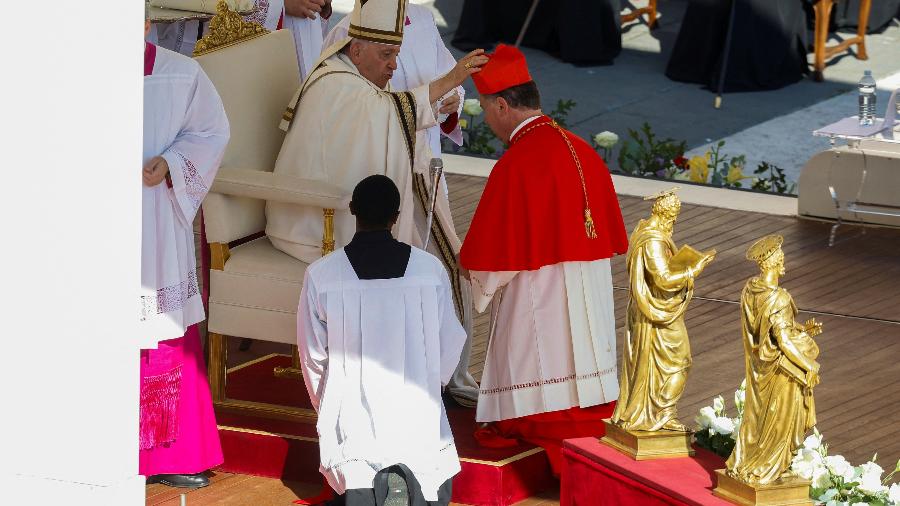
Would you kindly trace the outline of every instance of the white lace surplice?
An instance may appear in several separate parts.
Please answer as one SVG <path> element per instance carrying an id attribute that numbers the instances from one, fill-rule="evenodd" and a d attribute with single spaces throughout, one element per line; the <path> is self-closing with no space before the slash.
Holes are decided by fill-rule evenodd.
<path id="1" fill-rule="evenodd" d="M 158 341 L 183 336 L 187 327 L 204 319 L 204 313 L 196 272 L 193 226 L 194 218 L 213 181 L 229 137 L 229 127 L 222 103 L 212 84 L 194 60 L 158 47 L 152 75 L 144 76 L 144 113 L 143 164 L 155 156 L 162 156 L 168 162 L 172 189 L 165 181 L 154 187 L 143 186 L 142 206 L 141 317 L 145 323 L 141 348 L 155 348 Z"/>
<path id="2" fill-rule="evenodd" d="M 441 387 L 448 382 L 456 367 L 466 336 L 456 316 L 447 273 L 440 260 L 414 247 L 404 277 L 395 279 L 359 280 L 342 248 L 314 263 L 307 269 L 298 310 L 298 343 L 304 380 L 311 400 L 319 415 L 317 424 L 321 461 L 320 470 L 337 493 L 356 488 L 371 488 L 376 472 L 397 463 L 405 463 L 419 480 L 425 500 L 436 500 L 438 487 L 461 469 L 441 396 Z"/>

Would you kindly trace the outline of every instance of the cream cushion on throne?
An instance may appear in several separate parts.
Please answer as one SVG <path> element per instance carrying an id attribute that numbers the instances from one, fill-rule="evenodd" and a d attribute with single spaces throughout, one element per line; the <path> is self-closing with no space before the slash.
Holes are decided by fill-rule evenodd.
<path id="1" fill-rule="evenodd" d="M 231 127 L 231 138 L 215 182 L 203 205 L 207 239 L 213 250 L 210 290 L 208 329 L 212 333 L 285 343 L 296 344 L 296 313 L 306 264 L 275 249 L 266 236 L 258 237 L 266 227 L 265 202 L 269 200 L 340 209 L 346 208 L 346 200 L 339 191 L 327 184 L 271 174 L 284 137 L 279 123 L 287 105 L 300 85 L 293 36 L 287 30 L 279 30 L 198 56 L 197 60 L 214 84 L 223 101 Z M 217 251 L 225 251 L 216 261 Z"/>

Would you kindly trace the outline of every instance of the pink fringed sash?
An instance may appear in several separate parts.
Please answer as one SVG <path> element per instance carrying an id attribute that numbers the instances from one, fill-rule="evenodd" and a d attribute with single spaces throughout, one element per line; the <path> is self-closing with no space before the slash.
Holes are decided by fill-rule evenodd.
<path id="1" fill-rule="evenodd" d="M 162 374 L 151 376 L 146 376 L 141 379 L 140 402 L 140 450 L 147 450 L 162 445 L 174 442 L 177 436 L 179 395 L 181 384 L 181 364 Z"/>

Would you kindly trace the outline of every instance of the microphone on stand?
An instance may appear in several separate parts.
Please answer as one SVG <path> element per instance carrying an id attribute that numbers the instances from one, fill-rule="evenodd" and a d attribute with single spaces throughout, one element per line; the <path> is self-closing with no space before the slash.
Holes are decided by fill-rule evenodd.
<path id="1" fill-rule="evenodd" d="M 431 189 L 430 203 L 427 216 L 426 229 L 426 238 L 423 249 L 427 250 L 430 239 L 435 207 L 439 184 L 442 176 L 443 168 L 443 163 L 441 158 L 432 158 L 429 165 L 429 173 L 432 182 Z"/>

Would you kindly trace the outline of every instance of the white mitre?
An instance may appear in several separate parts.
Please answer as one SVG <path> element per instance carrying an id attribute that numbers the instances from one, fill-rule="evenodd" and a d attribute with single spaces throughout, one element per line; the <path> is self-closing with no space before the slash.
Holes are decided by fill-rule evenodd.
<path id="1" fill-rule="evenodd" d="M 350 22 L 347 37 L 324 50 L 320 59 L 322 61 L 341 50 L 354 38 L 384 44 L 401 46 L 406 17 L 407 0 L 355 0 L 354 7 L 350 15 Z"/>

